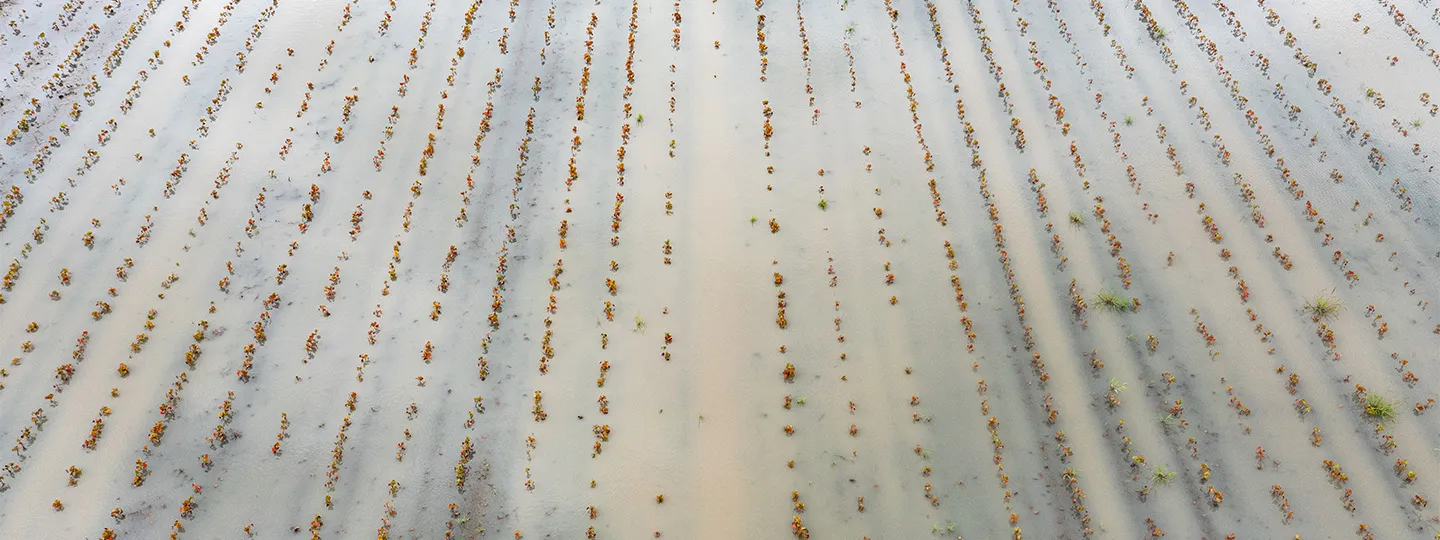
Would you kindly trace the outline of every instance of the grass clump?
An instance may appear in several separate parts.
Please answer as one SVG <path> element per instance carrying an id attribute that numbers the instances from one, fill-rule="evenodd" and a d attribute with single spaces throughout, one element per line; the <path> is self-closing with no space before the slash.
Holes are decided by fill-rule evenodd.
<path id="1" fill-rule="evenodd" d="M 1162 428 L 1167 429 L 1177 426 L 1179 423 L 1179 419 L 1172 414 L 1167 413 L 1167 414 L 1159 418 L 1158 423 Z"/>
<path id="2" fill-rule="evenodd" d="M 818 200 L 818 207 L 822 210 L 826 210 L 828 206 L 828 203 L 826 199 L 822 198 Z"/>
<path id="3" fill-rule="evenodd" d="M 1382 423 L 1392 421 L 1396 415 L 1396 408 L 1394 403 L 1379 394 L 1367 394 L 1364 399 L 1363 404 L 1364 413 L 1367 417 L 1378 421 Z"/>
<path id="4" fill-rule="evenodd" d="M 1306 312 L 1310 313 L 1315 320 L 1326 320 L 1331 319 L 1337 315 L 1343 308 L 1342 302 L 1331 295 L 1321 294 L 1312 299 L 1306 301 L 1304 308 Z"/>
<path id="5" fill-rule="evenodd" d="M 1169 485 L 1177 474 L 1175 471 L 1171 471 L 1165 466 L 1158 466 L 1152 473 L 1152 481 L 1158 485 Z"/>
<path id="6" fill-rule="evenodd" d="M 1133 115 L 1128 115 L 1128 114 L 1124 116 L 1123 122 L 1127 126 L 1132 126 L 1135 119 Z"/>
<path id="7" fill-rule="evenodd" d="M 1103 290 L 1094 295 L 1095 302 L 1101 310 L 1106 311 L 1123 312 L 1129 308 L 1129 302 L 1113 291 L 1107 290 Z"/>
<path id="8" fill-rule="evenodd" d="M 1082 214 L 1078 212 L 1072 211 L 1068 215 L 1069 222 L 1076 225 L 1083 225 L 1084 221 L 1084 218 Z"/>

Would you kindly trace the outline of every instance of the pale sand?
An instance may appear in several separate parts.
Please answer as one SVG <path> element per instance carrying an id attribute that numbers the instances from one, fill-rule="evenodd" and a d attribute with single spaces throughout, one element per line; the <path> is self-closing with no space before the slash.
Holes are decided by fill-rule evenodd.
<path id="1" fill-rule="evenodd" d="M 1 150 L 4 193 L 19 188 L 0 245 L 22 267 L 1 308 L 0 419 L 18 473 L 0 473 L 0 538 L 164 538 L 226 538 L 303 536 L 335 538 L 554 537 L 788 538 L 797 517 L 815 538 L 1018 538 L 1144 538 L 1158 527 L 1170 538 L 1433 537 L 1440 518 L 1414 498 L 1435 495 L 1440 429 L 1412 408 L 1435 395 L 1437 323 L 1426 303 L 1438 294 L 1440 243 L 1430 107 L 1419 99 L 1440 81 L 1440 71 L 1378 2 L 1334 9 L 1318 3 L 1150 4 L 1167 39 L 1156 43 L 1133 4 L 975 2 L 1013 110 L 1004 107 L 967 3 L 896 2 L 893 26 L 884 2 L 680 2 L 682 45 L 672 47 L 677 5 L 636 3 L 632 95 L 625 96 L 630 3 L 482 3 L 464 40 L 466 2 L 296 2 L 167 0 L 155 6 L 110 77 L 101 66 L 145 5 L 93 0 L 79 4 L 4 2 L 4 62 L 24 67 L 6 76 L 0 124 L 8 132 L 38 97 L 30 128 Z M 1324 293 L 1340 301 L 1331 351 L 1302 306 Z M 1395 402 L 1398 414 L 1378 432 L 1357 403 L 1356 383 Z M 1227 82 L 1184 21 L 1192 13 L 1248 102 L 1238 107 Z M 92 22 L 99 27 L 51 95 L 41 88 Z M 1421 38 L 1440 36 L 1429 5 L 1396 3 Z M 590 16 L 597 16 L 583 122 L 575 118 Z M 179 402 L 158 447 L 146 439 L 179 375 Z M 1107 289 L 1141 301 L 1139 313 L 1101 311 L 1094 294 Z M 263 312 L 270 317 L 247 382 L 236 378 Z M 497 331 L 487 322 L 501 249 L 507 262 Z M 204 136 L 196 131 L 223 78 L 231 89 Z M 987 188 L 966 154 L 965 121 L 975 129 Z M 1313 77 L 1296 61 L 1281 26 L 1320 67 Z M 372 164 L 394 105 L 399 110 L 380 171 Z M 1267 222 L 1258 228 L 1234 174 L 1242 174 Z M 928 171 L 906 93 L 907 78 L 933 165 Z M 111 411 L 93 451 L 82 446 L 102 407 Z M 307 232 L 298 229 L 313 183 L 322 191 Z M 1269 158 L 1244 113 L 1252 109 L 1276 150 Z M 25 170 L 52 134 L 60 144 L 32 175 Z M 208 323 L 194 368 L 184 363 L 200 321 Z M 182 152 L 189 164 L 170 195 L 164 185 Z M 756 16 L 763 13 L 767 65 L 762 82 Z M 336 442 L 347 420 L 335 480 L 326 485 Z M 1283 157 L 1303 196 L 1288 188 L 1274 159 Z M 92 74 L 103 85 L 90 104 L 80 94 Z M 1027 173 L 1034 170 L 1049 208 L 1042 213 Z M 221 32 L 202 63 L 193 63 L 214 26 Z M 424 177 L 417 170 L 430 133 L 436 138 Z M 480 148 L 474 147 L 488 102 L 494 110 Z M 289 424 L 278 455 L 271 452 L 283 413 Z M 137 458 L 149 462 L 142 487 L 132 486 Z M 359 96 L 337 143 L 346 96 Z M 242 74 L 235 63 L 262 19 Z M 89 336 L 83 362 L 69 356 L 81 334 Z M 1019 119 L 1028 143 L 1017 149 L 1010 118 Z M 624 197 L 618 234 L 610 229 L 617 195 Z M 1365 160 L 1375 146 L 1388 163 L 1378 171 Z M 1071 279 L 1089 309 L 1072 312 Z M 1217 244 L 1203 228 L 1208 214 L 1224 236 Z M 1072 142 L 1086 165 L 1083 179 L 1068 154 Z M 1218 134 L 1232 157 L 1225 165 L 1211 141 Z M 353 240 L 349 220 L 359 204 L 364 218 Z M 626 172 L 618 184 L 616 148 L 624 147 Z M 771 312 L 784 291 L 786 327 Z M 1048 99 L 1064 103 L 1066 135 Z M 595 456 L 595 425 L 611 430 Z M 1373 139 L 1345 133 L 1347 116 Z M 1166 486 L 1153 477 L 1160 466 L 1176 473 Z M 766 99 L 774 136 L 762 137 Z M 1321 463 L 1343 466 L 1343 486 Z M 547 420 L 531 414 L 539 390 Z M 112 267 L 134 259 L 123 281 Z M 1117 257 L 1131 266 L 1126 290 Z M 1244 40 L 1225 19 L 1234 9 Z M 95 321 L 98 300 L 113 311 Z"/>

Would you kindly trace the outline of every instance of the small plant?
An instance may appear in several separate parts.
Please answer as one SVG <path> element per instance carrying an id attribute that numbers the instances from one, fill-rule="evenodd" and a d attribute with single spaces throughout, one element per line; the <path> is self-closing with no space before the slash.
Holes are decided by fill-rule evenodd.
<path id="1" fill-rule="evenodd" d="M 1109 382 L 1108 388 L 1110 392 L 1117 393 L 1127 390 L 1128 388 L 1125 384 L 1116 377 L 1112 377 Z"/>
<path id="2" fill-rule="evenodd" d="M 1129 126 L 1133 125 L 1135 119 L 1133 115 L 1126 114 L 1123 119 L 1125 126 Z"/>
<path id="3" fill-rule="evenodd" d="M 1119 393 L 1127 389 L 1127 386 L 1117 378 L 1112 377 L 1109 382 L 1107 389 L 1104 395 L 1105 400 L 1108 407 L 1116 407 L 1120 405 Z"/>
<path id="4" fill-rule="evenodd" d="M 1424 121 L 1418 118 L 1411 121 L 1411 125 L 1413 128 L 1418 129 L 1424 125 Z"/>
<path id="5" fill-rule="evenodd" d="M 1103 290 L 1095 295 L 1095 301 L 1101 310 L 1105 311 L 1124 312 L 1129 306 L 1129 302 L 1113 291 L 1107 290 Z"/>
<path id="6" fill-rule="evenodd" d="M 1177 474 L 1176 472 L 1170 470 L 1165 466 L 1158 466 L 1152 473 L 1152 481 L 1158 485 L 1169 485 Z"/>
<path id="7" fill-rule="evenodd" d="M 644 120 L 644 116 L 643 113 L 639 113 L 641 114 L 637 114 L 636 121 L 637 119 L 637 123 L 639 123 L 643 124 Z"/>
<path id="8" fill-rule="evenodd" d="M 1343 305 L 1340 300 L 1329 295 L 1321 294 L 1305 303 L 1304 310 L 1312 315 L 1315 320 L 1328 320 L 1339 314 L 1339 311 L 1343 309 Z"/>
<path id="9" fill-rule="evenodd" d="M 1166 39 L 1168 32 L 1163 26 L 1156 24 L 1153 28 L 1153 35 L 1156 40 L 1159 41 Z"/>
<path id="10" fill-rule="evenodd" d="M 1394 404 L 1383 396 L 1371 393 L 1366 395 L 1363 403 L 1365 415 L 1382 423 L 1388 422 L 1394 419 L 1396 414 L 1396 409 Z"/>
<path id="11" fill-rule="evenodd" d="M 757 222 L 758 218 L 754 216 L 751 216 L 749 220 L 751 224 L 753 224 Z"/>
<path id="12" fill-rule="evenodd" d="M 818 201 L 818 207 L 822 210 L 826 210 L 828 206 L 828 203 L 826 199 L 822 198 Z"/>
<path id="13" fill-rule="evenodd" d="M 635 326 L 634 331 L 639 332 L 643 332 L 646 327 L 646 323 L 642 316 L 637 313 L 634 318 Z"/>
<path id="14" fill-rule="evenodd" d="M 853 23 L 850 24 L 845 27 L 845 33 L 848 35 L 853 35 L 856 29 L 856 25 Z M 848 4 L 848 0 L 846 0 L 845 4 Z"/>
<path id="15" fill-rule="evenodd" d="M 1084 221 L 1083 215 L 1078 212 L 1071 211 L 1068 216 L 1069 222 L 1076 225 L 1083 225 Z"/>

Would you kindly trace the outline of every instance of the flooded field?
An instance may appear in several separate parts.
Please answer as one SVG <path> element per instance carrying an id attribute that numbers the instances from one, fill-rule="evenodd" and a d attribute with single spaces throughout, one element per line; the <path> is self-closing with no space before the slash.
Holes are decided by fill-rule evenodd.
<path id="1" fill-rule="evenodd" d="M 1435 422 L 1440 344 L 1440 191 L 1437 187 L 1440 10 L 1428 0 L 1183 2 L 846 0 L 807 1 L 333 0 L 0 1 L 2 80 L 0 164 L 0 434 L 12 447 L 0 460 L 0 538 L 846 538 L 851 539 L 1440 538 L 1440 426 Z"/>

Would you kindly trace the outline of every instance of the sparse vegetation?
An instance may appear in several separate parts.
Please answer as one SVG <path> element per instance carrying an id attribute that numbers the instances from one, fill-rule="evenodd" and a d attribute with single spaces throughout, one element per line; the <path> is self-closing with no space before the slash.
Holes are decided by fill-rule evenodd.
<path id="1" fill-rule="evenodd" d="M 1027 6 L 870 2 L 854 17 L 810 2 L 727 5 L 723 30 L 698 5 L 604 6 L 332 1 L 319 10 L 275 10 L 275 2 L 227 0 L 218 20 L 196 0 L 161 11 L 151 2 L 94 1 L 112 21 L 100 26 L 94 5 L 71 1 L 35 17 L 15 13 L 0 48 L 23 57 L 6 84 L 32 90 L 9 109 L 4 160 L 25 177 L 0 186 L 0 243 L 17 247 L 0 265 L 0 308 L 20 307 L 1 335 L 0 399 L 14 456 L 0 462 L 0 493 L 67 512 L 9 512 L 1 529 L 105 540 L 155 526 L 224 523 L 219 536 L 338 535 L 378 525 L 377 538 L 400 537 L 399 524 L 430 538 L 501 534 L 536 540 L 556 524 L 475 509 L 475 501 L 567 500 L 560 525 L 570 537 L 681 537 L 708 503 L 703 478 L 650 459 L 742 444 L 738 488 L 755 538 L 884 535 L 957 539 L 1017 540 L 1110 533 L 1129 538 L 1241 535 L 1403 537 L 1427 518 L 1434 415 L 1433 370 L 1424 271 L 1440 240 L 1424 223 L 1430 192 L 1419 169 L 1437 152 L 1424 117 L 1440 117 L 1436 74 L 1397 54 L 1418 36 L 1392 31 L 1371 7 L 1327 36 L 1303 30 L 1305 12 L 1264 4 L 1241 15 L 1172 5 Z M 259 36 L 279 26 L 340 24 L 328 37 Z M 1367 90 L 1382 61 L 1407 79 Z M 173 114 L 150 115 L 178 94 L 204 96 Z M 299 492 L 308 502 L 300 515 L 268 492 Z M 262 472 L 205 489 L 241 463 Z M 285 522 L 238 523 L 235 505 Z M 275 440 L 230 444 L 279 422 Z M 490 472 L 491 447 L 517 458 Z M 93 332 L 103 359 L 84 361 Z M 1345 507 L 1299 495 L 1319 489 Z M 996 477 L 975 478 L 979 463 L 996 465 Z M 749 231 L 726 219 L 751 210 Z M 754 230 L 763 211 L 772 236 Z M 1268 27 L 1278 38 L 1245 38 Z"/>

